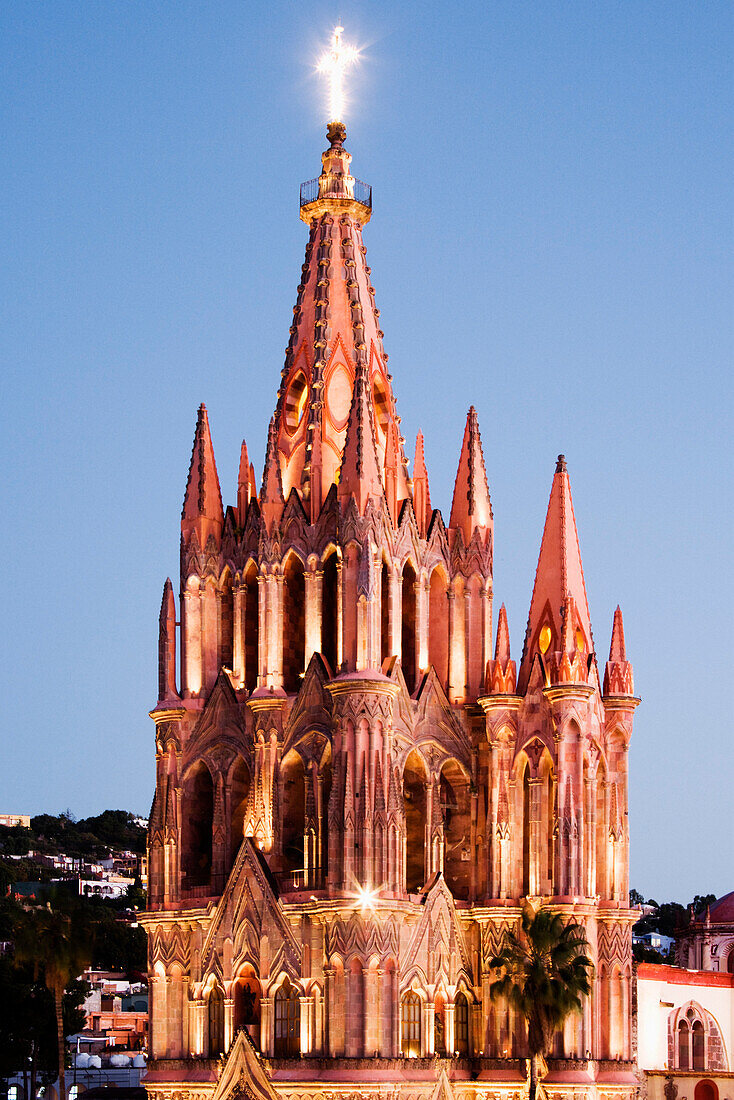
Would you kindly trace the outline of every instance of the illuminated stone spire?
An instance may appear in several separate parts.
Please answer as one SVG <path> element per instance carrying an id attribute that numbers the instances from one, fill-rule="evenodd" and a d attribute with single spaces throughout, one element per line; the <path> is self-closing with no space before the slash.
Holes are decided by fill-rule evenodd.
<path id="1" fill-rule="evenodd" d="M 176 688 L 176 615 L 174 594 L 171 579 L 167 578 L 164 587 L 159 618 L 159 688 L 158 703 L 180 699 Z"/>
<path id="2" fill-rule="evenodd" d="M 604 680 L 604 695 L 634 695 L 634 686 L 632 664 L 627 660 L 626 653 L 624 631 L 621 609 L 617 606 L 614 616 L 609 659 L 606 665 Z"/>
<path id="3" fill-rule="evenodd" d="M 275 414 L 275 446 L 280 457 L 284 497 L 296 488 L 312 521 L 316 520 L 341 464 L 358 362 L 364 362 L 366 398 L 372 409 L 377 457 L 382 483 L 389 434 L 398 440 L 396 499 L 399 506 L 410 493 L 407 466 L 379 319 L 361 231 L 372 213 L 371 189 L 351 175 L 351 156 L 344 147 L 346 132 L 342 122 L 330 122 L 328 129 L 329 148 L 323 153 L 321 176 L 301 186 L 301 217 L 310 229 Z"/>
<path id="4" fill-rule="evenodd" d="M 572 648 L 588 655 L 593 651 L 592 633 L 577 531 L 565 456 L 559 455 L 550 495 L 531 602 L 522 659 L 518 679 L 518 690 L 524 694 L 534 657 L 540 652 L 547 664 L 563 652 L 568 654 Z"/>
<path id="5" fill-rule="evenodd" d="M 240 460 L 238 476 L 237 505 L 239 525 L 244 527 L 250 500 L 252 496 L 252 488 L 251 471 L 252 467 L 249 461 L 246 443 L 243 439 L 241 446 Z"/>
<path id="6" fill-rule="evenodd" d="M 413 506 L 420 535 L 424 538 L 426 537 L 432 513 L 427 469 L 425 461 L 423 432 L 419 430 L 416 441 L 415 455 L 413 467 Z"/>
<path id="7" fill-rule="evenodd" d="M 199 545 L 203 549 L 211 535 L 218 542 L 221 536 L 224 519 L 221 493 L 214 454 L 206 407 L 203 403 L 199 409 L 185 496 L 182 511 L 181 529 L 184 542 L 188 543 L 192 533 L 196 533 Z"/>
<path id="8" fill-rule="evenodd" d="M 476 410 L 472 405 L 468 413 L 455 485 L 449 527 L 453 529 L 462 528 L 465 545 L 469 542 L 474 531 L 478 529 L 483 537 L 492 528 L 492 511 Z"/>

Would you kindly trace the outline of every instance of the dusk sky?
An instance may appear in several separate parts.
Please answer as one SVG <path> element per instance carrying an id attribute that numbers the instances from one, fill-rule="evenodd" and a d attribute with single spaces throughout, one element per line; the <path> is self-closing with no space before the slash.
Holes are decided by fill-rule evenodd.
<path id="1" fill-rule="evenodd" d="M 348 85 L 347 129 L 354 174 L 373 185 L 374 215 L 364 235 L 408 451 L 423 428 L 432 502 L 448 515 L 467 408 L 478 410 L 495 519 L 495 607 L 507 605 L 514 657 L 519 660 L 556 454 L 567 456 L 597 652 L 606 661 L 614 607 L 620 602 L 640 706 L 630 756 L 631 886 L 660 901 L 734 890 L 734 729 L 732 456 L 734 7 L 728 0 L 469 3 L 183 2 L 5 3 L 0 11 L 2 264 L 2 516 L 8 553 L 2 645 L 0 812 L 72 812 L 79 817 L 117 806 L 147 815 L 153 792 L 158 609 L 167 574 L 178 592 L 179 522 L 198 404 L 206 402 L 225 503 L 234 503 L 240 442 L 245 438 L 259 478 L 307 240 L 298 212 L 298 185 L 318 174 L 325 141 L 326 88 L 314 65 L 338 19 L 363 56 Z"/>

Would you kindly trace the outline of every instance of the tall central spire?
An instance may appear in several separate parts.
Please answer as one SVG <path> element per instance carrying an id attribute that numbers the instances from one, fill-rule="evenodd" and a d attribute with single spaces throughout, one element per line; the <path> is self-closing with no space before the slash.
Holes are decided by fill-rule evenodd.
<path id="1" fill-rule="evenodd" d="M 331 486 L 338 483 L 357 374 L 362 372 L 364 393 L 362 397 L 372 421 L 379 478 L 384 486 L 387 454 L 397 507 L 410 495 L 407 466 L 387 361 L 362 233 L 372 211 L 371 188 L 351 175 L 351 154 L 345 149 L 346 128 L 338 119 L 327 126 L 328 147 L 322 155 L 322 174 L 301 186 L 300 215 L 310 230 L 273 424 L 274 442 L 280 468 L 284 500 L 296 489 L 312 522 L 316 520 Z"/>

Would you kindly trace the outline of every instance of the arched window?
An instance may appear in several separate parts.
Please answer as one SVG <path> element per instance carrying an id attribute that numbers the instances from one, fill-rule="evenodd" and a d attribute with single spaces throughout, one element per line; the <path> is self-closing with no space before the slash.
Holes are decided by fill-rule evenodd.
<path id="1" fill-rule="evenodd" d="M 214 791 L 212 778 L 208 768 L 203 761 L 199 761 L 189 773 L 184 783 L 183 798 L 183 830 L 181 861 L 182 865 L 184 889 L 196 888 L 210 885 L 212 865 L 212 846 Z"/>
<path id="2" fill-rule="evenodd" d="M 234 987 L 234 1032 L 245 1027 L 253 1038 L 259 1039 L 258 1026 L 260 1022 L 260 1005 L 261 989 L 259 981 L 248 968 L 248 972 L 237 980 Z"/>
<path id="3" fill-rule="evenodd" d="M 523 773 L 522 786 L 523 828 L 522 841 L 522 893 L 525 897 L 530 891 L 530 769 L 526 761 Z"/>
<path id="4" fill-rule="evenodd" d="M 715 1082 L 708 1079 L 704 1079 L 696 1084 L 694 1092 L 694 1100 L 719 1100 L 719 1093 L 718 1088 Z"/>
<path id="5" fill-rule="evenodd" d="M 687 1021 L 682 1019 L 678 1025 L 678 1068 L 682 1069 L 686 1069 L 690 1068 L 689 1061 L 689 1030 Z"/>
<path id="6" fill-rule="evenodd" d="M 223 577 L 219 597 L 220 620 L 219 643 L 219 668 L 224 667 L 233 670 L 233 634 L 234 616 L 232 578 L 228 570 Z"/>
<path id="7" fill-rule="evenodd" d="M 412 992 L 408 992 L 403 997 L 401 1003 L 401 1053 L 407 1057 L 419 1057 L 421 1052 L 421 1004 L 418 995 Z"/>
<path id="8" fill-rule="evenodd" d="M 426 789 L 428 779 L 425 768 L 419 755 L 414 751 L 407 757 L 403 778 L 403 790 L 406 830 L 406 889 L 408 893 L 415 893 L 421 888 L 425 880 Z"/>
<path id="9" fill-rule="evenodd" d="M 415 591 L 416 573 L 412 566 L 409 562 L 404 566 L 402 584 L 402 652 L 401 661 L 403 673 L 409 693 L 412 693 L 416 685 L 416 595 Z"/>
<path id="10" fill-rule="evenodd" d="M 428 659 L 444 689 L 448 687 L 448 609 L 447 580 L 441 568 L 437 567 L 431 575 L 429 589 L 428 644 Z"/>
<path id="11" fill-rule="evenodd" d="M 210 1057 L 215 1057 L 220 1054 L 224 1053 L 224 999 L 222 989 L 218 986 L 213 986 L 208 999 L 208 1018 L 209 1052 Z"/>
<path id="12" fill-rule="evenodd" d="M 694 1020 L 692 1027 L 692 1068 L 695 1070 L 703 1070 L 705 1067 L 705 1043 L 704 1028 L 701 1020 Z"/>
<path id="13" fill-rule="evenodd" d="M 447 1052 L 446 1045 L 445 1012 L 445 1002 L 442 996 L 436 996 L 434 1008 L 434 1049 L 436 1054 L 440 1056 L 446 1056 Z"/>
<path id="14" fill-rule="evenodd" d="M 726 968 L 728 973 L 734 973 L 734 949 L 732 949 L 728 955 Z"/>
<path id="15" fill-rule="evenodd" d="M 336 553 L 331 553 L 326 560 L 323 567 L 322 588 L 322 632 L 321 651 L 328 664 L 333 675 L 338 674 L 337 661 L 338 574 Z"/>
<path id="16" fill-rule="evenodd" d="M 282 626 L 283 648 L 283 686 L 286 692 L 298 692 L 305 663 L 305 582 L 303 565 L 295 555 L 290 554 L 283 575 L 283 622 Z"/>
<path id="17" fill-rule="evenodd" d="M 275 994 L 275 1055 L 282 1058 L 298 1056 L 300 1049 L 300 1003 L 297 990 L 286 980 Z"/>
<path id="18" fill-rule="evenodd" d="M 460 1054 L 469 1055 L 469 1006 L 466 996 L 462 993 L 458 993 L 455 999 L 455 1045 L 456 1049 Z"/>
<path id="19" fill-rule="evenodd" d="M 245 659 L 245 681 L 248 692 L 253 692 L 257 686 L 258 666 L 259 608 L 259 592 L 258 571 L 255 564 L 251 563 L 246 572 L 245 577 L 245 639 L 244 643 Z"/>

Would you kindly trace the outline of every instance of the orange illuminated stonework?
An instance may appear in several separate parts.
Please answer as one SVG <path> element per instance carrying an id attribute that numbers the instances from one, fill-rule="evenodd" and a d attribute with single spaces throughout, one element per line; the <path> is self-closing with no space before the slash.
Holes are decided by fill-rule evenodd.
<path id="1" fill-rule="evenodd" d="M 166 1100 L 237 1095 L 422 1100 L 445 1094 L 458 1100 L 514 1100 L 527 1092 L 523 1024 L 489 997 L 489 962 L 526 901 L 548 903 L 584 924 L 596 965 L 593 995 L 557 1040 L 544 1085 L 552 1098 L 634 1096 L 631 1023 L 631 922 L 628 900 L 627 754 L 636 703 L 619 611 L 606 669 L 597 665 L 566 462 L 560 457 L 553 480 L 521 660 L 512 660 L 504 606 L 493 632 L 493 519 L 476 412 L 469 410 L 448 525 L 431 503 L 422 435 L 410 474 L 361 231 L 371 212 L 370 190 L 353 178 L 342 125 L 331 123 L 320 176 L 302 191 L 301 214 L 310 232 L 259 492 L 243 442 L 236 505 L 223 508 L 207 413 L 200 408 L 182 515 L 180 597 L 166 581 L 160 615 L 159 698 L 155 709 L 157 783 L 150 821 L 148 934 L 151 1001 L 149 1095 Z"/>

